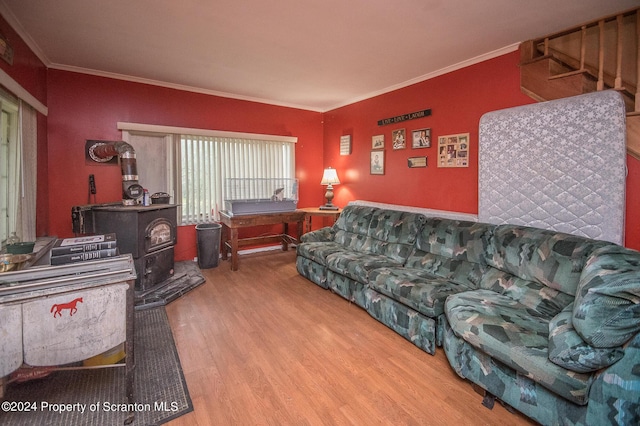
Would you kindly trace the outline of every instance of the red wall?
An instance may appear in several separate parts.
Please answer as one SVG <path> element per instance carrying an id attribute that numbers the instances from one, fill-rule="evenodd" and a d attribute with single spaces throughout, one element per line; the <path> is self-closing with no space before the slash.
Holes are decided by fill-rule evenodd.
<path id="1" fill-rule="evenodd" d="M 627 198 L 625 237 L 625 245 L 636 250 L 640 250 L 640 192 L 638 189 L 640 186 L 640 161 L 639 161 L 627 155 L 627 164 L 628 170 L 627 183 L 626 200 Z"/>
<path id="2" fill-rule="evenodd" d="M 324 135 L 325 165 L 337 168 L 341 183 L 336 189 L 335 203 L 342 205 L 353 199 L 358 199 L 471 213 L 477 213 L 478 197 L 477 189 L 478 163 L 478 126 L 480 117 L 488 111 L 535 102 L 520 92 L 519 84 L 518 53 L 509 54 L 398 90 L 326 113 Z M 470 164 L 468 168 L 437 168 L 437 136 L 458 133 L 470 133 Z M 382 134 L 385 138 L 385 175 L 370 175 L 369 168 L 372 136 Z M 378 120 L 431 108 L 432 116 L 379 127 Z M 431 128 L 432 139 L 431 148 L 411 149 L 411 131 L 422 128 Z M 402 128 L 406 129 L 407 149 L 393 150 L 391 146 L 391 131 Z M 342 134 L 351 134 L 353 142 L 352 154 L 348 156 L 339 156 L 339 139 Z M 408 168 L 407 159 L 413 156 L 427 156 L 428 168 Z"/>
<path id="3" fill-rule="evenodd" d="M 439 77 L 328 112 L 324 120 L 324 166 L 336 168 L 341 182 L 335 189 L 334 205 L 345 206 L 349 201 L 357 199 L 470 213 L 477 213 L 478 201 L 478 138 L 479 120 L 485 112 L 532 103 L 532 99 L 521 93 L 519 83 L 518 52 L 514 52 Z M 469 168 L 437 168 L 437 136 L 469 132 L 471 142 Z M 640 184 L 640 162 L 629 157 L 628 162 L 626 245 L 640 250 L 640 191 L 634 191 Z M 372 135 L 385 135 L 385 175 L 370 175 L 369 168 Z M 432 116 L 385 126 L 378 126 L 378 120 L 431 108 Z M 411 130 L 431 127 L 432 143 L 430 148 L 411 149 Z M 406 128 L 407 149 L 393 150 L 391 146 L 391 131 L 400 128 Z M 339 142 L 342 135 L 352 135 L 352 155 L 344 156 L 339 155 Z M 428 168 L 407 168 L 407 159 L 413 156 L 428 156 Z"/>
<path id="4" fill-rule="evenodd" d="M 85 139 L 120 140 L 122 133 L 115 128 L 118 121 L 172 126 L 294 136 L 298 137 L 296 148 L 296 172 L 299 180 L 300 206 L 320 204 L 319 184 L 322 172 L 322 114 L 314 112 L 219 97 L 57 70 L 48 70 L 49 192 L 51 206 L 49 227 L 51 233 L 60 237 L 71 236 L 71 206 L 87 204 L 88 175 L 95 174 L 98 203 L 112 202 L 121 200 L 121 176 L 119 166 L 85 165 Z M 176 260 L 192 259 L 196 254 L 196 237 L 193 225 L 179 228 Z"/>
<path id="5" fill-rule="evenodd" d="M 0 67 L 49 108 L 49 117 L 38 114 L 38 188 L 37 235 L 70 236 L 70 206 L 87 203 L 87 175 L 95 174 L 98 187 L 98 203 L 120 200 L 120 173 L 118 167 L 88 166 L 84 164 L 84 140 L 89 139 L 121 139 L 115 125 L 117 121 L 297 136 L 296 159 L 297 176 L 300 180 L 300 207 L 323 204 L 324 189 L 319 184 L 323 167 L 330 166 L 337 168 L 342 183 L 336 187 L 334 203 L 343 206 L 350 200 L 359 199 L 473 213 L 477 213 L 477 144 L 479 119 L 485 112 L 534 102 L 519 91 L 518 54 L 513 53 L 398 90 L 328 112 L 324 114 L 200 94 L 55 70 L 47 70 L 9 25 L 0 16 L 0 29 L 9 39 L 14 49 L 14 65 L 0 61 Z M 435 165 L 437 135 L 469 132 L 471 139 L 471 164 L 469 168 L 439 169 Z M 628 158 L 626 245 L 640 250 L 640 191 L 634 190 L 640 185 L 640 161 Z M 391 130 L 405 128 L 409 139 L 412 130 L 425 127 L 432 129 L 432 148 L 414 150 L 409 147 L 394 152 L 390 147 Z M 371 136 L 385 134 L 386 152 L 385 175 L 369 175 Z M 192 227 L 180 227 L 176 260 L 189 259 L 195 255 L 195 233 Z M 377 120 L 428 108 L 432 110 L 432 116 L 395 125 L 377 126 Z M 347 133 L 353 137 L 352 155 L 339 156 L 339 138 Z M 428 156 L 429 166 L 423 169 L 408 169 L 406 163 L 408 156 Z"/>

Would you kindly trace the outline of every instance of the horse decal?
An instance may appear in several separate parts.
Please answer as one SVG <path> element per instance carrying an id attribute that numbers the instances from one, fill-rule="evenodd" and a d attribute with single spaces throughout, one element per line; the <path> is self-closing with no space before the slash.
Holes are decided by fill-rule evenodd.
<path id="1" fill-rule="evenodd" d="M 77 303 L 82 303 L 84 298 L 80 297 L 75 299 L 69 303 L 59 304 L 54 304 L 51 308 L 50 312 L 54 312 L 54 318 L 58 316 L 62 317 L 62 310 L 69 309 L 69 315 L 72 316 L 78 311 L 77 306 L 76 308 Z"/>

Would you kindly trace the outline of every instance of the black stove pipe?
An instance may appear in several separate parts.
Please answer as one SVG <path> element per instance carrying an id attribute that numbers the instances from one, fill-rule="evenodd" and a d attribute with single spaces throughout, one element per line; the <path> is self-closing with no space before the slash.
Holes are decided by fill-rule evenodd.
<path id="1" fill-rule="evenodd" d="M 117 155 L 120 163 L 122 176 L 122 189 L 123 199 L 122 201 L 124 205 L 135 205 L 137 199 L 143 195 L 143 190 L 142 186 L 138 184 L 138 179 L 135 149 L 129 144 L 123 141 L 111 141 L 109 142 L 101 143 L 94 145 L 90 148 L 94 156 L 101 159 L 108 159 Z"/>

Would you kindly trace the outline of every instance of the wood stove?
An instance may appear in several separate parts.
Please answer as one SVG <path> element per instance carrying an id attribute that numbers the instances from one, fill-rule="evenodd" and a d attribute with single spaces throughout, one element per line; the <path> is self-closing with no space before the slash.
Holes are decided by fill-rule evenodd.
<path id="1" fill-rule="evenodd" d="M 166 204 L 153 204 L 149 206 L 125 206 L 119 203 L 82 206 L 75 207 L 72 211 L 74 222 L 80 222 L 82 226 L 79 232 L 100 234 L 115 233 L 117 238 L 117 243 L 120 253 L 129 253 L 133 256 L 137 277 L 134 288 L 138 292 L 147 291 L 172 276 L 174 272 L 174 247 L 177 241 L 177 206 Z M 81 216 L 80 220 L 74 216 Z M 78 231 L 74 224 L 74 231 Z"/>

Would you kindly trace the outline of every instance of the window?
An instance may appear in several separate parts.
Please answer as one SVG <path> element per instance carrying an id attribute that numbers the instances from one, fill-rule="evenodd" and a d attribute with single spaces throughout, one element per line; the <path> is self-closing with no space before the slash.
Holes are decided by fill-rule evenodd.
<path id="1" fill-rule="evenodd" d="M 18 107 L 17 102 L 5 95 L 0 95 L 0 194 L 3 194 L 0 198 L 0 240 L 4 244 L 7 238 L 14 232 L 18 232 L 17 222 L 21 183 L 20 177 L 21 151 L 18 136 Z"/>
<path id="2" fill-rule="evenodd" d="M 172 197 L 172 202 L 179 204 L 180 220 L 181 224 L 196 224 L 219 220 L 219 211 L 224 210 L 225 184 L 227 178 L 270 178 L 293 179 L 295 175 L 295 143 L 298 138 L 292 137 L 178 128 L 130 123 L 118 123 L 119 129 L 123 130 L 123 139 L 132 145 L 136 151 L 137 165 L 140 183 L 143 187 L 169 193 Z M 151 173 L 150 169 L 157 168 L 159 159 L 166 164 L 164 177 L 156 179 L 150 176 L 158 176 L 158 172 Z M 167 155 L 158 156 L 161 151 L 167 151 Z M 165 148 L 158 148 L 159 144 Z"/>
<path id="3" fill-rule="evenodd" d="M 182 223 L 197 223 L 208 222 L 219 219 L 218 212 L 224 209 L 224 200 L 231 194 L 226 194 L 225 181 L 229 178 L 294 178 L 295 173 L 294 158 L 294 147 L 292 143 L 281 141 L 255 140 L 238 138 L 180 135 L 180 175 L 181 205 Z"/>

